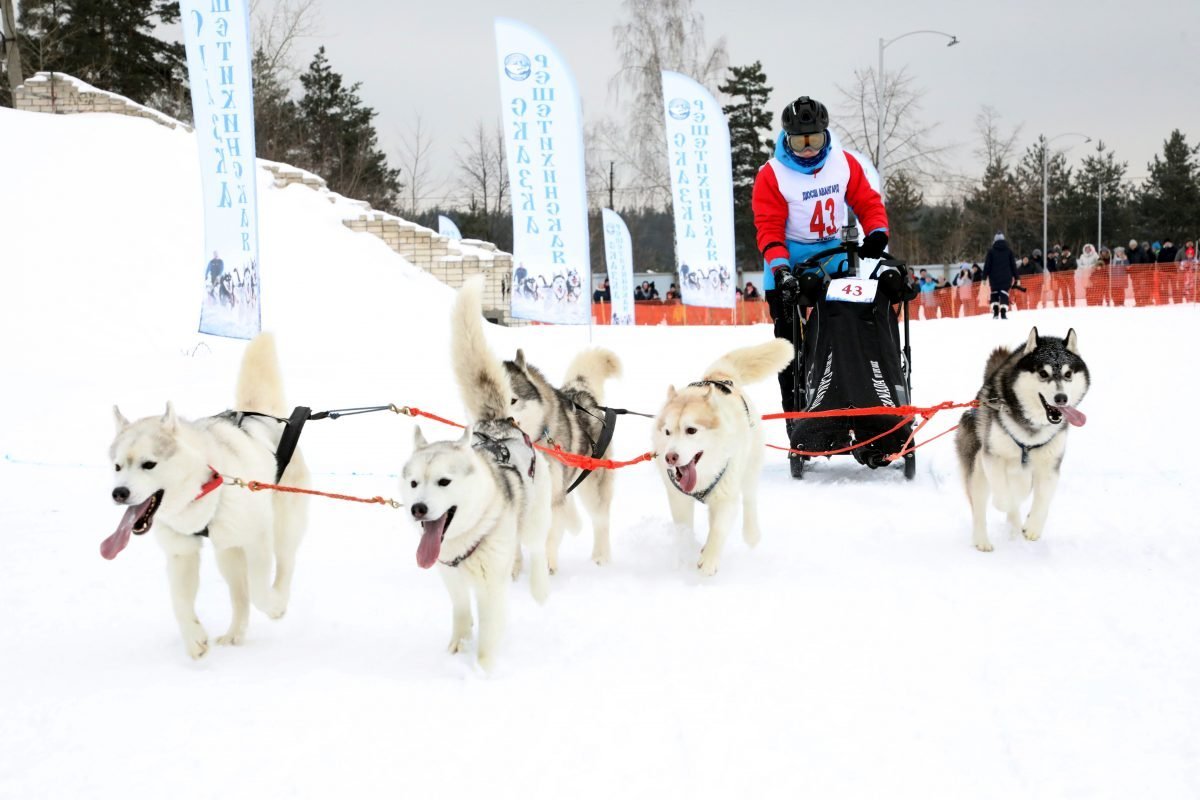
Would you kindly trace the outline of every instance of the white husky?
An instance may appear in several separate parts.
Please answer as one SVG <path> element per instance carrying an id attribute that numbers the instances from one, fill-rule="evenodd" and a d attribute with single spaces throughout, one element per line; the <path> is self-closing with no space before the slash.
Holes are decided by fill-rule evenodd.
<path id="1" fill-rule="evenodd" d="M 740 496 L 743 515 L 743 537 L 747 544 L 755 547 L 760 537 L 756 503 L 758 482 L 763 458 L 764 437 L 758 412 L 740 387 L 770 378 L 786 367 L 793 358 L 793 347 L 787 340 L 777 339 L 759 345 L 731 351 L 707 369 L 702 380 L 678 390 L 670 386 L 666 403 L 656 418 L 653 445 L 675 523 L 692 529 L 695 500 L 709 505 L 709 532 L 697 567 L 708 576 L 716 573 L 724 543 L 733 524 Z"/>
<path id="2" fill-rule="evenodd" d="M 475 593 L 479 616 L 477 660 L 486 671 L 492 669 L 505 626 L 508 590 L 522 545 L 531 553 L 530 591 L 538 602 L 545 601 L 550 587 L 546 547 L 551 518 L 552 478 L 547 464 L 528 437 L 508 418 L 513 393 L 504 367 L 488 348 L 479 311 L 482 282 L 470 281 L 460 290 L 452 316 L 452 360 L 459 387 L 473 422 L 459 440 L 428 443 L 417 428 L 413 453 L 403 469 L 401 489 L 414 520 L 423 527 L 416 560 L 422 569 L 436 564 L 452 600 L 453 621 L 449 652 L 463 651 L 472 633 L 471 591 Z"/>
<path id="3" fill-rule="evenodd" d="M 129 422 L 114 405 L 117 434 L 109 452 L 116 472 L 112 499 L 128 508 L 116 532 L 101 544 L 101 555 L 111 560 L 128 544 L 130 533 L 139 535 L 152 528 L 167 557 L 167 568 L 173 609 L 188 653 L 195 659 L 206 655 L 209 638 L 195 611 L 199 579 L 200 550 L 205 538 L 212 542 L 220 572 L 228 583 L 234 613 L 228 630 L 216 643 L 235 645 L 244 640 L 251 603 L 273 619 L 281 618 L 287 609 L 297 550 L 307 523 L 307 499 L 301 495 L 252 492 L 221 484 L 220 475 L 273 482 L 276 476 L 275 453 L 284 425 L 265 416 L 242 416 L 232 412 L 193 421 L 180 419 L 169 402 L 165 414 Z M 268 333 L 253 339 L 244 352 L 236 395 L 236 410 L 280 416 L 287 415 L 274 340 Z M 281 479 L 286 485 L 308 486 L 308 471 L 298 449 Z"/>

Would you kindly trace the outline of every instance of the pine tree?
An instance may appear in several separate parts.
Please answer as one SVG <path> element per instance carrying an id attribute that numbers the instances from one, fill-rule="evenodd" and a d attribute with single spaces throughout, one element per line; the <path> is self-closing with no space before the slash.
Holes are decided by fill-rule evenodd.
<path id="1" fill-rule="evenodd" d="M 889 252 L 908 259 L 913 263 L 924 263 L 914 260 L 919 253 L 921 213 L 924 205 L 924 198 L 919 185 L 903 170 L 891 173 L 886 179 L 887 191 L 887 209 L 889 225 Z"/>
<path id="2" fill-rule="evenodd" d="M 736 253 L 738 266 L 742 269 L 756 269 L 761 266 L 751 203 L 754 182 L 759 168 L 771 157 L 774 142 L 769 138 L 772 116 L 767 107 L 772 89 L 768 86 L 759 61 L 744 67 L 731 67 L 729 78 L 718 90 L 739 101 L 723 106 L 729 129 L 732 160 Z"/>
<path id="3" fill-rule="evenodd" d="M 1072 182 L 1067 200 L 1068 212 L 1067 216 L 1071 241 L 1092 242 L 1099 248 L 1105 243 L 1097 241 L 1100 224 L 1100 194 L 1103 194 L 1103 222 L 1101 234 L 1105 240 L 1116 245 L 1122 244 L 1130 227 L 1127 198 L 1128 189 L 1123 182 L 1127 164 L 1115 161 L 1115 154 L 1099 141 L 1094 154 L 1085 157 Z"/>
<path id="4" fill-rule="evenodd" d="M 110 91 L 177 117 L 190 119 L 190 102 L 186 90 L 186 64 L 184 47 L 181 43 L 164 41 L 155 35 L 156 29 L 180 21 L 179 3 L 165 0 L 25 0 L 20 5 L 19 26 L 27 71 L 55 71 L 64 72 L 106 91 Z"/>
<path id="5" fill-rule="evenodd" d="M 1200 146 L 1189 146 L 1181 130 L 1175 129 L 1164 143 L 1162 158 L 1156 155 L 1148 167 L 1150 173 L 1140 196 L 1142 235 L 1136 238 L 1175 239 L 1189 235 L 1200 218 Z"/>
<path id="6" fill-rule="evenodd" d="M 347 196 L 367 201 L 376 209 L 395 213 L 400 188 L 399 171 L 388 166 L 386 156 L 378 147 L 377 133 L 371 123 L 377 112 L 363 104 L 357 93 L 361 83 L 345 86 L 341 75 L 333 71 L 325 54 L 325 48 L 321 46 L 310 65 L 308 71 L 299 77 L 305 93 L 297 104 L 300 128 L 295 165 L 312 171 L 324 178 L 330 189 Z"/>
<path id="7" fill-rule="evenodd" d="M 1051 249 L 1055 243 L 1067 244 L 1077 253 L 1082 242 L 1076 240 L 1077 224 L 1073 230 L 1069 223 L 1072 215 L 1072 169 L 1067 166 L 1065 153 L 1048 150 L 1044 135 L 1026 149 L 1016 169 L 1016 178 L 1020 195 L 1020 212 L 1017 216 L 1019 230 L 1013 232 L 1023 243 L 1032 242 L 1026 249 L 1042 249 L 1043 185 L 1043 157 L 1045 157 L 1045 182 L 1047 238 L 1046 246 Z"/>
<path id="8" fill-rule="evenodd" d="M 273 65 L 262 49 L 257 49 L 252 60 L 252 76 L 254 91 L 254 103 L 256 156 L 270 160 L 293 163 L 297 160 L 300 145 L 297 139 L 298 113 L 295 103 L 289 97 L 289 88 L 279 67 Z"/>

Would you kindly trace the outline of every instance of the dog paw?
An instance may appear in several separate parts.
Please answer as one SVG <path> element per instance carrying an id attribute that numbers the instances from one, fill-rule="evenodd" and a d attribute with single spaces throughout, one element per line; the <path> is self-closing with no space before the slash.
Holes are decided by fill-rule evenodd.
<path id="1" fill-rule="evenodd" d="M 749 547 L 753 548 L 757 546 L 761 539 L 761 532 L 756 528 L 746 528 L 743 533 L 743 537 L 745 542 Z"/>
<path id="2" fill-rule="evenodd" d="M 245 636 L 244 631 L 230 631 L 216 639 L 216 644 L 224 646 L 236 646 L 242 644 Z"/>
<path id="3" fill-rule="evenodd" d="M 1036 528 L 1028 527 L 1022 530 L 1022 534 L 1027 541 L 1036 541 L 1040 539 L 1042 531 Z"/>
<path id="4" fill-rule="evenodd" d="M 208 637 L 204 636 L 200 638 L 184 641 L 189 655 L 194 660 L 198 660 L 202 658 L 207 654 L 209 647 Z"/>
<path id="5" fill-rule="evenodd" d="M 708 577 L 715 575 L 718 569 L 719 561 L 719 557 L 715 555 L 710 555 L 702 552 L 701 557 L 697 565 L 697 567 L 702 574 Z"/>
<path id="6" fill-rule="evenodd" d="M 981 552 L 992 552 L 994 548 L 992 544 L 986 540 L 982 542 L 975 542 L 974 546 Z"/>
<path id="7" fill-rule="evenodd" d="M 465 637 L 456 637 L 452 638 L 446 650 L 451 654 L 457 654 L 466 650 L 469 642 L 469 637 L 463 636 Z"/>
<path id="8" fill-rule="evenodd" d="M 486 672 L 490 673 L 495 668 L 495 657 L 489 652 L 480 652 L 477 657 L 477 662 L 480 668 Z"/>
<path id="9" fill-rule="evenodd" d="M 591 558 L 594 563 L 599 566 L 603 566 L 608 565 L 611 561 L 611 554 L 608 548 L 600 548 L 598 547 L 593 550 Z"/>

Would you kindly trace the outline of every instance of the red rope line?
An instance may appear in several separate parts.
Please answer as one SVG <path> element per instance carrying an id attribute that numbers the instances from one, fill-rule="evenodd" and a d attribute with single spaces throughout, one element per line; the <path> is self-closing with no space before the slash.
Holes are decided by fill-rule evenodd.
<path id="1" fill-rule="evenodd" d="M 247 481 L 237 478 L 227 478 L 227 483 L 245 488 L 253 492 L 265 490 L 321 496 L 333 499 L 371 504 L 380 504 L 389 506 L 393 508 L 401 508 L 403 504 L 393 500 L 379 496 L 365 498 L 341 494 L 267 483 L 253 480 Z"/>

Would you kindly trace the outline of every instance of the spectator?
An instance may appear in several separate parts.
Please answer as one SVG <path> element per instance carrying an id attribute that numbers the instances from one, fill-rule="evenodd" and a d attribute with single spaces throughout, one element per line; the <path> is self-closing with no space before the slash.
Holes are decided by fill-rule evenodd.
<path id="1" fill-rule="evenodd" d="M 1130 262 L 1125 248 L 1119 246 L 1114 249 L 1109 278 L 1108 300 L 1115 308 L 1125 305 L 1126 287 L 1128 280 L 1128 273 Z M 1136 248 L 1136 242 L 1132 242 L 1132 248 Z"/>
<path id="2" fill-rule="evenodd" d="M 1176 263 L 1177 249 L 1170 240 L 1166 239 L 1158 252 L 1156 260 L 1160 277 L 1161 295 L 1165 304 L 1169 298 L 1174 302 L 1180 302 L 1178 295 L 1178 267 Z"/>
<path id="3" fill-rule="evenodd" d="M 1034 274 L 1041 274 L 1046 271 L 1046 267 L 1044 263 L 1042 251 L 1039 249 L 1033 249 L 1030 261 Z"/>
<path id="4" fill-rule="evenodd" d="M 609 279 L 606 277 L 601 286 L 594 291 L 593 296 L 593 302 L 611 302 L 611 295 Z"/>
<path id="5" fill-rule="evenodd" d="M 761 298 L 759 291 L 752 282 L 747 281 L 743 293 L 743 298 L 746 300 L 760 300 Z"/>
<path id="6" fill-rule="evenodd" d="M 1069 247 L 1063 247 L 1058 255 L 1058 267 L 1055 277 L 1055 304 L 1061 307 L 1073 307 L 1075 303 L 1075 279 L 1074 272 L 1076 265 Z"/>
<path id="7" fill-rule="evenodd" d="M 988 279 L 991 290 L 990 301 L 994 319 L 1006 319 L 1009 306 L 1009 292 L 1018 280 L 1016 259 L 1002 232 L 998 232 L 994 238 L 993 244 L 986 256 L 983 273 Z"/>
<path id="8" fill-rule="evenodd" d="M 651 281 L 647 281 L 643 283 L 645 298 L 647 300 L 659 300 L 660 296 L 655 283 Z"/>
<path id="9" fill-rule="evenodd" d="M 932 319 L 936 317 L 934 291 L 937 287 L 936 281 L 931 277 L 926 269 L 920 269 L 917 286 L 921 303 L 922 314 L 925 319 Z"/>
<path id="10" fill-rule="evenodd" d="M 972 303 L 972 296 L 974 292 L 974 283 L 970 266 L 963 265 L 952 281 L 954 288 L 954 297 L 957 302 L 954 308 L 954 316 L 967 316 Z"/>
<path id="11" fill-rule="evenodd" d="M 1090 243 L 1085 243 L 1076 262 L 1075 284 L 1076 296 L 1083 299 L 1085 305 L 1091 305 L 1091 300 L 1088 291 L 1090 286 L 1092 273 L 1099 263 L 1099 256 L 1095 246 Z"/>
<path id="12" fill-rule="evenodd" d="M 1193 241 L 1187 241 L 1179 257 L 1179 295 L 1182 302 L 1194 302 L 1197 298 L 1197 272 L 1200 267 L 1200 260 L 1196 246 Z"/>
<path id="13" fill-rule="evenodd" d="M 971 278 L 974 283 L 979 283 L 983 281 L 983 272 L 981 267 L 977 264 L 973 263 L 971 266 Z"/>
<path id="14" fill-rule="evenodd" d="M 680 293 L 676 283 L 672 282 L 665 296 L 665 301 L 669 302 L 672 301 L 677 301 L 681 299 Z"/>
<path id="15" fill-rule="evenodd" d="M 1018 274 L 1022 276 L 1030 276 L 1038 273 L 1041 270 L 1033 264 L 1028 256 L 1022 257 L 1018 267 Z"/>

